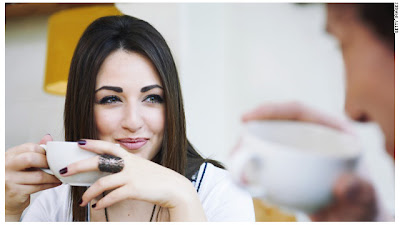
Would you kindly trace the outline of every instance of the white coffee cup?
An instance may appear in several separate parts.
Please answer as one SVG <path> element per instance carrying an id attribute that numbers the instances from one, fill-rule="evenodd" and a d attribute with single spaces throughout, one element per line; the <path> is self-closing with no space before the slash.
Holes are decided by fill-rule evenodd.
<path id="1" fill-rule="evenodd" d="M 100 178 L 109 174 L 104 172 L 97 171 L 93 171 L 81 173 L 70 176 L 65 177 L 60 175 L 59 171 L 64 168 L 73 163 L 81 160 L 88 159 L 97 155 L 97 154 L 92 152 L 81 149 L 76 142 L 68 142 L 50 141 L 43 145 L 39 145 L 44 148 L 46 152 L 46 156 L 47 160 L 50 170 L 41 168 L 42 170 L 50 174 L 54 175 L 60 180 L 64 183 L 68 183 L 72 186 L 90 186 Z"/>
<path id="2" fill-rule="evenodd" d="M 332 190 L 335 182 L 340 175 L 353 169 L 361 153 L 361 146 L 355 136 L 323 126 L 311 123 L 288 121 L 254 121 L 248 123 L 238 144 L 233 151 L 229 167 L 235 181 L 241 186 L 245 188 L 255 197 L 262 198 L 268 202 L 290 210 L 300 211 L 311 213 L 328 204 L 332 198 Z"/>

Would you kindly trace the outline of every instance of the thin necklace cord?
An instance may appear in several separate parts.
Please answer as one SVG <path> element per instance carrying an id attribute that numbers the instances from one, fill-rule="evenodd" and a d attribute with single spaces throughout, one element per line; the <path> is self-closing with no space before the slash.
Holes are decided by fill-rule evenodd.
<path id="1" fill-rule="evenodd" d="M 152 222 L 155 210 L 156 209 L 156 205 L 154 204 L 151 216 L 149 222 Z M 105 212 L 104 210 L 105 214 L 106 222 L 109 222 L 108 213 L 107 208 L 105 208 Z M 105 197 L 105 193 L 103 191 L 103 197 Z"/>

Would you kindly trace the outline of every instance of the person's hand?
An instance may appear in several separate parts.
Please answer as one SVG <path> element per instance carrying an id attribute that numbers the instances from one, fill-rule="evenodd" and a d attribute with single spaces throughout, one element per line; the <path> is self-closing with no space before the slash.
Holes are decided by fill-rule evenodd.
<path id="1" fill-rule="evenodd" d="M 371 184 L 353 174 L 343 174 L 336 182 L 333 190 L 334 198 L 333 203 L 310 216 L 313 221 L 373 221 L 377 213 L 377 208 L 374 190 Z"/>
<path id="2" fill-rule="evenodd" d="M 333 200 L 332 204 L 310 216 L 312 220 L 317 221 L 369 221 L 374 219 L 377 213 L 376 207 L 377 207 L 374 190 L 371 184 L 354 174 L 343 174 L 336 182 L 333 189 Z M 274 103 L 264 104 L 244 114 L 242 118 L 242 122 L 248 122 L 254 120 L 290 120 L 315 123 L 336 129 L 347 133 L 354 134 L 349 123 L 343 120 L 330 116 L 297 102 L 288 102 L 286 103 Z"/>
<path id="3" fill-rule="evenodd" d="M 307 122 L 315 123 L 353 134 L 354 132 L 351 128 L 350 124 L 345 121 L 329 115 L 323 113 L 319 111 L 308 107 L 298 102 L 287 102 L 283 103 L 269 103 L 261 105 L 254 109 L 246 113 L 242 117 L 242 122 L 248 122 L 254 120 L 289 120 Z"/>
<path id="4" fill-rule="evenodd" d="M 30 203 L 30 194 L 60 185 L 62 183 L 54 176 L 48 174 L 37 168 L 48 168 L 45 152 L 39 144 L 45 144 L 47 141 L 51 141 L 52 139 L 50 135 L 45 135 L 38 144 L 29 143 L 17 146 L 7 150 L 5 154 L 5 209 L 6 221 L 18 221 L 23 211 Z"/>
<path id="5" fill-rule="evenodd" d="M 80 206 L 84 206 L 104 192 L 112 191 L 96 203 L 95 210 L 103 209 L 126 199 L 139 200 L 148 202 L 159 205 L 164 208 L 168 208 L 171 221 L 205 221 L 206 219 L 201 203 L 193 186 L 185 177 L 172 170 L 150 161 L 137 156 L 114 144 L 109 142 L 98 140 L 85 140 L 85 144 L 79 145 L 82 149 L 96 153 L 100 155 L 105 154 L 116 156 L 122 158 L 124 162 L 124 168 L 119 172 L 103 177 L 98 180 L 83 194 Z M 79 161 L 67 166 L 66 172 L 61 176 L 70 176 L 79 173 L 91 171 L 98 171 L 99 155 L 88 159 Z"/>

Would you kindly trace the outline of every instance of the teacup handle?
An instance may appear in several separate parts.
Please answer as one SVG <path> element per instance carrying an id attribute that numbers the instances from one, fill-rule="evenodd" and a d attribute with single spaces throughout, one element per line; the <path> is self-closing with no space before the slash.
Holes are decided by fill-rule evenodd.
<path id="1" fill-rule="evenodd" d="M 50 169 L 44 168 L 40 168 L 41 170 L 51 175 L 55 175 L 54 174 Z M 46 151 L 47 146 L 44 144 L 39 145 Z"/>
<path id="2" fill-rule="evenodd" d="M 249 191 L 252 196 L 257 197 L 265 196 L 267 194 L 265 189 L 267 188 L 262 185 L 261 179 L 262 181 L 264 174 L 262 174 L 262 168 L 266 166 L 262 159 L 260 155 L 254 152 L 242 151 L 235 154 L 234 159 L 233 158 L 234 163 L 233 168 L 236 178 L 240 185 L 245 187 Z"/>

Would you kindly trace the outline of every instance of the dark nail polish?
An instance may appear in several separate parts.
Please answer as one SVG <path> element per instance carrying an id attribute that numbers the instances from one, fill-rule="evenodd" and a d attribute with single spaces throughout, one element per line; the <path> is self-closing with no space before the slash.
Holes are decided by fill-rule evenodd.
<path id="1" fill-rule="evenodd" d="M 59 171 L 60 174 L 64 174 L 68 172 L 68 168 L 66 167 L 65 167 Z"/>
<path id="2" fill-rule="evenodd" d="M 92 208 L 95 208 L 96 207 L 96 203 L 92 205 Z"/>
<path id="3" fill-rule="evenodd" d="M 79 140 L 77 143 L 80 145 L 85 145 L 86 144 L 86 140 Z"/>
<path id="4" fill-rule="evenodd" d="M 82 200 L 81 198 L 78 203 L 78 205 L 81 205 L 83 201 Z"/>

